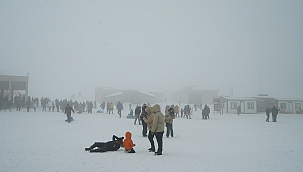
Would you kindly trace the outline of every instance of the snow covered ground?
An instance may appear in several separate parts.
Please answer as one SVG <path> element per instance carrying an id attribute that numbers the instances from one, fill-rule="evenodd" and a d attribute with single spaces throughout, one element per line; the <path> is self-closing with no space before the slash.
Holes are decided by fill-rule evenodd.
<path id="1" fill-rule="evenodd" d="M 40 171 L 59 172 L 77 171 L 84 172 L 107 171 L 221 171 L 303 171 L 303 124 L 303 115 L 293 114 L 279 114 L 277 123 L 265 122 L 266 114 L 245 114 L 239 116 L 235 114 L 214 115 L 211 113 L 210 120 L 201 120 L 200 111 L 194 112 L 193 119 L 178 118 L 174 120 L 175 138 L 163 138 L 164 146 L 163 156 L 155 156 L 147 151 L 150 145 L 147 139 L 141 135 L 142 126 L 133 124 L 134 120 L 125 118 L 129 110 L 123 110 L 122 118 L 118 118 L 117 111 L 114 115 L 96 113 L 96 108 L 93 114 L 74 114 L 75 121 L 69 124 L 64 121 L 66 117 L 63 113 L 53 112 L 44 112 L 40 109 L 35 112 L 26 112 L 24 108 L 22 111 L 0 112 L 0 144 L 0 172 L 36 172 Z M 89 146 L 96 141 L 109 141 L 113 134 L 120 136 L 124 135 L 126 131 L 131 131 L 135 145 L 136 154 L 125 154 L 122 148 L 115 152 L 95 153 L 85 152 L 84 148 Z"/>

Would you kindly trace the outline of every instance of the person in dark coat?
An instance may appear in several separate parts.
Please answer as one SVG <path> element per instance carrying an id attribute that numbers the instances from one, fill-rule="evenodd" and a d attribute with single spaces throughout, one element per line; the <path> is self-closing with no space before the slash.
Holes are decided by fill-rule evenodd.
<path id="1" fill-rule="evenodd" d="M 30 96 L 28 96 L 28 98 L 26 102 L 27 111 L 28 113 L 31 106 L 32 105 Z"/>
<path id="2" fill-rule="evenodd" d="M 266 113 L 267 119 L 266 117 L 266 122 L 269 122 L 269 119 L 271 110 L 267 105 L 266 109 Z"/>
<path id="3" fill-rule="evenodd" d="M 120 119 L 121 117 L 121 111 L 123 110 L 123 106 L 121 102 L 119 101 L 117 105 L 117 108 Z"/>
<path id="4" fill-rule="evenodd" d="M 67 115 L 67 120 L 64 121 L 67 121 L 69 124 L 73 119 L 71 116 L 71 112 L 75 113 L 74 112 L 74 109 L 70 106 L 69 105 L 68 103 L 65 109 L 65 113 L 63 113 Z"/>
<path id="5" fill-rule="evenodd" d="M 202 119 L 206 119 L 205 120 L 209 119 L 210 108 L 206 105 L 205 105 L 202 111 Z"/>
<path id="6" fill-rule="evenodd" d="M 142 128 L 143 126 L 142 133 L 143 137 L 147 137 L 147 123 L 142 120 L 141 123 L 142 121 Z M 146 108 L 147 108 L 146 104 L 143 104 L 141 113 L 140 118 L 146 117 L 147 115 Z"/>
<path id="7" fill-rule="evenodd" d="M 99 152 L 113 151 L 117 151 L 122 145 L 123 147 L 123 141 L 124 137 L 120 137 L 120 138 L 115 135 L 113 135 L 112 138 L 112 140 L 107 142 L 95 142 L 94 144 L 87 148 L 85 148 L 85 151 L 90 151 L 90 153 Z"/>
<path id="8" fill-rule="evenodd" d="M 273 108 L 271 110 L 273 122 L 277 122 L 276 118 L 277 119 L 278 112 L 281 110 L 279 109 L 275 106 L 273 106 Z"/>
<path id="9" fill-rule="evenodd" d="M 141 125 L 139 117 L 141 112 L 141 107 L 139 106 L 137 106 L 135 110 L 135 119 L 134 123 L 136 126 L 136 121 L 138 120 L 139 125 Z"/>

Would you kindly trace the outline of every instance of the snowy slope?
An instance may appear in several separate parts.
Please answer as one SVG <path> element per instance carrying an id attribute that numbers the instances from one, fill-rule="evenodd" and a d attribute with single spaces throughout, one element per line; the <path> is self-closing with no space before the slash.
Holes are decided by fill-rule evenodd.
<path id="1" fill-rule="evenodd" d="M 51 112 L 42 112 L 40 108 L 35 112 L 26 112 L 24 108 L 21 112 L 0 112 L 0 132 L 1 136 L 0 159 L 0 171 L 15 172 L 57 171 L 61 172 L 70 171 L 90 172 L 101 171 L 228 171 L 303 171 L 303 146 L 302 126 L 303 115 L 291 114 L 279 114 L 277 123 L 265 122 L 265 114 L 240 115 L 226 114 L 222 116 L 211 113 L 209 121 L 201 120 L 200 111 L 194 112 L 193 119 L 178 118 L 174 120 L 175 138 L 164 138 L 164 147 L 163 156 L 155 156 L 147 151 L 150 145 L 147 139 L 141 135 L 142 126 L 133 124 L 133 120 L 125 117 L 129 111 L 124 110 L 122 118 L 118 118 L 117 114 L 108 114 L 92 113 L 74 114 L 75 121 L 69 124 L 64 121 L 66 117 L 63 113 Z M 133 154 L 125 154 L 121 147 L 117 152 L 95 153 L 89 153 L 83 150 L 96 141 L 109 141 L 113 134 L 120 136 L 124 135 L 126 131 L 130 131 L 133 135 L 132 139 L 136 145 L 135 149 L 137 153 Z"/>

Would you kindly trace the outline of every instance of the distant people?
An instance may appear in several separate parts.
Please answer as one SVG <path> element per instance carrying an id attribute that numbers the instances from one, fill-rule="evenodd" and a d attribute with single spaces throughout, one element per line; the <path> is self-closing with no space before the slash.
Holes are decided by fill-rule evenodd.
<path id="1" fill-rule="evenodd" d="M 136 121 L 138 120 L 139 125 L 141 125 L 139 115 L 140 117 L 141 109 L 141 108 L 138 104 L 137 107 L 135 109 L 135 119 L 134 123 L 136 126 Z"/>
<path id="2" fill-rule="evenodd" d="M 157 152 L 155 152 L 155 155 L 162 155 L 163 147 L 163 142 L 164 124 L 164 116 L 161 112 L 160 105 L 157 104 L 153 106 L 153 111 L 154 115 L 152 129 L 151 128 L 151 133 L 155 135 L 156 137 L 157 142 L 158 146 Z"/>
<path id="3" fill-rule="evenodd" d="M 141 123 L 142 121 L 142 133 L 143 137 L 147 137 L 147 123 L 142 120 Z M 146 109 L 147 107 L 145 103 L 144 103 L 142 107 L 141 116 L 140 114 L 141 118 L 143 117 L 146 117 L 147 115 Z"/>
<path id="4" fill-rule="evenodd" d="M 171 107 L 165 115 L 165 119 L 166 131 L 166 137 L 169 138 L 169 134 L 172 138 L 173 136 L 173 119 L 175 119 L 175 115 L 173 107 L 172 109 Z"/>
<path id="5" fill-rule="evenodd" d="M 67 116 L 67 120 L 64 121 L 67 121 L 69 124 L 72 120 L 73 122 L 73 119 L 71 115 L 71 112 L 75 113 L 74 112 L 74 110 L 68 103 L 67 106 L 66 106 L 64 114 L 68 115 Z"/>
<path id="6" fill-rule="evenodd" d="M 150 152 L 155 152 L 155 147 L 153 139 L 154 138 L 154 134 L 152 134 L 151 129 L 152 131 L 153 121 L 154 116 L 153 109 L 152 107 L 148 107 L 146 108 L 147 116 L 145 117 L 142 116 L 142 120 L 146 123 L 147 123 L 148 128 L 149 130 L 148 135 L 148 139 L 151 145 L 152 146 L 148 149 L 149 151 Z"/>
<path id="7" fill-rule="evenodd" d="M 112 140 L 107 142 L 95 142 L 94 144 L 87 148 L 85 148 L 86 151 L 90 151 L 90 153 L 102 152 L 111 151 L 117 151 L 122 145 L 123 147 L 123 141 L 124 137 L 120 137 L 120 138 L 114 135 L 112 136 Z"/>
<path id="8" fill-rule="evenodd" d="M 116 107 L 117 107 L 119 117 L 121 118 L 121 111 L 123 110 L 123 106 L 121 102 L 119 101 Z"/>
<path id="9" fill-rule="evenodd" d="M 125 133 L 125 140 L 124 138 L 123 144 L 125 149 L 125 153 L 135 153 L 135 150 L 133 148 L 135 145 L 132 140 L 131 137 L 132 135 L 129 131 Z"/>
<path id="10" fill-rule="evenodd" d="M 20 111 L 21 109 L 21 98 L 19 97 L 17 98 L 16 107 L 16 111 Z"/>
<path id="11" fill-rule="evenodd" d="M 240 104 L 237 108 L 237 110 L 238 116 L 241 112 L 241 106 Z"/>
<path id="12" fill-rule="evenodd" d="M 271 110 L 273 122 L 277 122 L 277 118 L 278 112 L 281 110 L 279 109 L 275 106 L 273 106 L 273 108 Z"/>
<path id="13" fill-rule="evenodd" d="M 266 113 L 267 119 L 266 117 L 266 122 L 269 122 L 270 114 L 271 110 L 267 105 L 266 109 Z"/>
<path id="14" fill-rule="evenodd" d="M 111 113 L 110 112 L 110 104 L 111 103 L 107 102 L 107 107 L 106 105 L 107 109 L 107 114 Z"/>

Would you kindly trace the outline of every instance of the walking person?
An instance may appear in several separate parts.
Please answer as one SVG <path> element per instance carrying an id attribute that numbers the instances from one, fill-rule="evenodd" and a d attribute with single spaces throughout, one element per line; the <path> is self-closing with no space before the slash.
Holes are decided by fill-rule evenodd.
<path id="1" fill-rule="evenodd" d="M 158 146 L 157 152 L 155 152 L 155 155 L 162 155 L 163 147 L 163 142 L 164 124 L 164 116 L 161 112 L 160 105 L 157 104 L 153 106 L 153 111 L 154 115 L 152 129 L 151 128 L 151 133 L 155 135 L 156 137 L 157 142 Z"/>
<path id="2" fill-rule="evenodd" d="M 137 107 L 135 109 L 135 119 L 134 123 L 136 126 L 136 121 L 138 120 L 139 125 L 141 125 L 140 121 L 139 116 L 141 112 L 141 108 L 138 104 Z"/>
<path id="3" fill-rule="evenodd" d="M 123 110 L 123 106 L 121 102 L 119 101 L 117 105 L 116 105 L 118 112 L 120 119 L 121 117 L 121 111 Z"/>
<path id="4" fill-rule="evenodd" d="M 165 115 L 166 132 L 166 136 L 168 139 L 170 134 L 172 138 L 173 136 L 173 119 L 175 119 L 174 109 L 172 108 L 171 107 Z"/>
<path id="5" fill-rule="evenodd" d="M 73 119 L 71 116 L 71 112 L 75 113 L 74 112 L 74 109 L 70 106 L 69 105 L 68 103 L 65 109 L 65 113 L 63 113 L 67 115 L 67 120 L 64 121 L 67 121 L 69 123 L 74 120 Z"/>

